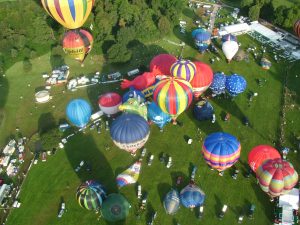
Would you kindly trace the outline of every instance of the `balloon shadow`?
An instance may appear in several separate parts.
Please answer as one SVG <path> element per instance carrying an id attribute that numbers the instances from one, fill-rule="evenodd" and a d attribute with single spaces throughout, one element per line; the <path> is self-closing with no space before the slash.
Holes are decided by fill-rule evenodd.
<path id="1" fill-rule="evenodd" d="M 5 113 L 4 108 L 6 104 L 9 91 L 9 83 L 6 77 L 0 76 L 0 127 L 3 127 L 1 126 L 5 116 Z"/>
<path id="2" fill-rule="evenodd" d="M 215 213 L 216 217 L 219 217 L 219 215 L 222 209 L 222 205 L 223 206 L 221 201 L 219 197 L 215 194 L 214 195 L 216 203 L 215 208 Z"/>
<path id="3" fill-rule="evenodd" d="M 172 186 L 170 184 L 166 183 L 161 183 L 157 185 L 157 190 L 160 197 L 160 200 L 163 205 L 164 199 L 167 193 L 171 190 Z"/>
<path id="4" fill-rule="evenodd" d="M 177 189 L 179 191 L 189 183 L 189 177 L 181 171 L 173 171 L 175 172 L 171 172 L 172 186 L 173 187 Z"/>
<path id="5" fill-rule="evenodd" d="M 50 112 L 46 113 L 42 113 L 39 118 L 38 121 L 38 132 L 41 134 L 47 132 L 47 131 L 56 127 L 56 121 L 52 113 Z"/>

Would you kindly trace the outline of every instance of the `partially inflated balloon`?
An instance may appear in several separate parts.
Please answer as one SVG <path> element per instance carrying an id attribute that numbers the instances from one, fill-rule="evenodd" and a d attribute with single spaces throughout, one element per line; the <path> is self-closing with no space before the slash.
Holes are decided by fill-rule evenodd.
<path id="1" fill-rule="evenodd" d="M 239 48 L 238 43 L 235 41 L 225 41 L 222 45 L 222 49 L 225 56 L 229 63 L 231 60 L 237 52 Z"/>

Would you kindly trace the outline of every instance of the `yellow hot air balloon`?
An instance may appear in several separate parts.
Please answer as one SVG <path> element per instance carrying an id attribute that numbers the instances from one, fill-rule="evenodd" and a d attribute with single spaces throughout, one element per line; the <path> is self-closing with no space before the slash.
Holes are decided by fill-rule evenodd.
<path id="1" fill-rule="evenodd" d="M 42 4 L 44 8 L 50 16 L 63 26 L 68 29 L 76 29 L 80 27 L 84 24 L 88 17 L 94 4 L 95 0 L 41 0 Z"/>

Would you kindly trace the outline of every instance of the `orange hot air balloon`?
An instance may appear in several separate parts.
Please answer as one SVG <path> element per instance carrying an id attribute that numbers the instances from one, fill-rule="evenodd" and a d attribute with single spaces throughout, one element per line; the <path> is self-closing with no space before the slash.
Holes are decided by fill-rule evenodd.
<path id="1" fill-rule="evenodd" d="M 62 42 L 64 52 L 70 56 L 72 58 L 82 63 L 89 52 L 91 51 L 93 43 L 93 37 L 88 31 L 81 29 L 79 30 L 71 30 L 65 33 L 63 40 L 63 44 Z"/>

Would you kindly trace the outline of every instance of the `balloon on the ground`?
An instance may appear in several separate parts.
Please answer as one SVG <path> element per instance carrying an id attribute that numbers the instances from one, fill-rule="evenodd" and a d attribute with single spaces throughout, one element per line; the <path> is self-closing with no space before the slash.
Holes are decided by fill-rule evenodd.
<path id="1" fill-rule="evenodd" d="M 158 107 L 156 103 L 152 102 L 149 104 L 148 105 L 148 119 L 153 122 L 161 129 L 169 122 L 171 121 L 171 118 L 169 114 L 165 113 Z"/>
<path id="2" fill-rule="evenodd" d="M 81 128 L 85 127 L 89 121 L 91 116 L 92 110 L 91 106 L 90 105 L 86 100 L 82 99 L 74 99 L 69 102 L 66 108 L 66 114 L 69 121 L 74 125 Z"/>
<path id="3" fill-rule="evenodd" d="M 41 0 L 43 6 L 47 13 L 54 19 L 63 26 L 68 29 L 76 29 L 83 26 L 83 25 L 87 19 L 91 11 L 94 4 L 95 0 L 47 0 Z"/>
<path id="4" fill-rule="evenodd" d="M 248 155 L 248 163 L 251 169 L 255 172 L 256 172 L 257 168 L 260 167 L 263 162 L 267 160 L 272 159 L 281 158 L 281 156 L 279 152 L 274 148 L 272 146 L 266 145 L 258 145 L 251 150 Z"/>
<path id="5" fill-rule="evenodd" d="M 192 32 L 192 36 L 194 40 L 196 46 L 200 52 L 201 53 L 203 53 L 209 46 L 211 42 L 211 33 L 208 32 L 201 28 L 198 28 Z"/>
<path id="6" fill-rule="evenodd" d="M 299 37 L 297 38 L 300 38 L 300 19 L 298 19 L 294 24 L 294 28 L 293 26 L 295 34 Z"/>
<path id="7" fill-rule="evenodd" d="M 256 174 L 259 184 L 263 191 L 272 197 L 276 197 L 281 195 L 286 194 L 298 183 L 298 175 L 291 163 L 285 160 L 281 159 L 271 159 L 266 161 L 256 170 Z"/>
<path id="8" fill-rule="evenodd" d="M 214 112 L 214 109 L 212 105 L 207 101 L 200 101 L 196 103 L 194 107 L 194 115 L 196 119 L 200 121 L 205 120 L 211 120 L 213 116 Z"/>
<path id="9" fill-rule="evenodd" d="M 193 89 L 193 93 L 195 97 L 199 97 L 202 93 L 206 91 L 211 84 L 213 80 L 213 72 L 210 66 L 204 63 L 197 61 L 194 62 L 194 63 L 196 67 L 196 71 L 194 76 L 190 83 Z"/>
<path id="10" fill-rule="evenodd" d="M 133 113 L 139 115 L 145 119 L 146 121 L 147 119 L 147 105 L 146 107 L 145 103 L 139 103 L 141 102 L 137 99 L 139 98 L 129 98 L 128 100 L 119 106 L 119 110 L 124 112 Z"/>
<path id="11" fill-rule="evenodd" d="M 170 71 L 171 69 L 171 75 L 173 75 L 175 77 L 181 78 L 189 82 L 193 79 L 194 76 L 196 71 L 196 67 L 192 61 L 188 60 L 179 59 L 172 65 Z"/>
<path id="12" fill-rule="evenodd" d="M 169 78 L 162 79 L 156 86 L 153 93 L 153 99 L 155 103 L 159 106 L 162 111 L 169 114 L 175 122 L 178 115 L 185 111 L 191 103 L 193 97 L 192 88 L 189 82 L 180 78 L 172 77 L 167 77 Z"/>
<path id="13" fill-rule="evenodd" d="M 99 95 L 98 103 L 100 110 L 105 114 L 111 116 L 109 115 L 113 115 L 119 112 L 119 107 L 122 103 L 122 99 L 120 95 L 114 92 L 107 92 L 109 93 L 105 93 L 100 96 Z"/>
<path id="14" fill-rule="evenodd" d="M 218 94 L 224 93 L 226 88 L 225 84 L 226 82 L 226 75 L 223 73 L 215 73 L 213 77 L 213 79 L 212 83 L 209 88 L 211 89 L 213 93 Z"/>
<path id="15" fill-rule="evenodd" d="M 223 132 L 217 132 L 209 135 L 205 138 L 202 148 L 202 153 L 205 160 L 208 165 L 213 168 L 219 171 L 223 171 L 228 168 L 230 167 L 237 162 L 240 156 L 241 146 L 240 142 L 237 139 L 237 138 L 230 134 Z"/>
<path id="16" fill-rule="evenodd" d="M 124 79 L 121 84 L 121 88 L 124 89 L 131 87 L 132 87 L 137 90 L 141 91 L 150 86 L 155 82 L 155 78 L 157 71 L 155 67 L 153 71 L 154 72 L 146 72 L 141 75 L 140 75 L 136 77 L 132 80 L 130 80 Z"/>
<path id="17" fill-rule="evenodd" d="M 159 54 L 152 59 L 150 63 L 150 71 L 153 72 L 154 72 L 155 69 L 155 75 L 170 75 L 170 69 L 171 67 L 177 60 L 175 56 L 168 54 Z"/>
<path id="18" fill-rule="evenodd" d="M 103 186 L 97 182 L 93 180 L 89 180 L 81 184 L 78 188 L 76 194 L 76 198 L 80 206 L 89 210 L 97 210 L 102 207 L 101 206 L 106 196 L 106 192 L 104 190 Z"/>
<path id="19" fill-rule="evenodd" d="M 136 98 L 141 102 L 145 102 L 145 98 L 144 94 L 140 91 L 133 88 L 129 88 L 131 89 L 125 93 L 122 98 L 122 101 L 125 102 L 130 98 Z"/>
<path id="20" fill-rule="evenodd" d="M 139 161 L 137 161 L 127 169 L 117 176 L 116 181 L 119 188 L 120 188 L 127 185 L 136 183 L 139 177 L 141 168 L 141 162 Z"/>
<path id="21" fill-rule="evenodd" d="M 228 76 L 226 79 L 226 84 L 225 82 L 226 89 L 231 96 L 237 96 L 239 94 L 244 92 L 247 86 L 247 83 L 244 77 L 240 75 L 236 74 L 235 74 Z"/>
<path id="22" fill-rule="evenodd" d="M 233 36 L 235 35 L 228 33 L 230 34 L 223 35 L 221 41 L 222 39 L 222 43 L 226 42 L 227 41 L 233 41 L 237 42 L 237 40 L 236 36 Z"/>
<path id="23" fill-rule="evenodd" d="M 238 51 L 239 47 L 237 42 L 235 41 L 225 41 L 222 45 L 222 49 L 225 56 L 229 63 L 231 60 Z"/>
<path id="24" fill-rule="evenodd" d="M 93 43 L 93 36 L 87 31 L 82 29 L 78 30 L 71 30 L 66 32 L 64 36 L 62 44 L 64 52 L 69 56 L 74 59 L 82 63 L 85 59 L 89 52 L 91 51 Z"/>
<path id="25" fill-rule="evenodd" d="M 183 206 L 187 208 L 194 208 L 200 206 L 204 203 L 205 198 L 205 194 L 204 193 L 199 187 L 194 184 L 188 184 L 185 188 L 184 187 L 180 193 L 180 200 Z"/>
<path id="26" fill-rule="evenodd" d="M 103 218 L 108 221 L 113 222 L 123 220 L 128 216 L 131 206 L 127 200 L 123 195 L 114 193 L 109 195 L 108 195 L 106 199 L 103 203 L 101 210 Z"/>
<path id="27" fill-rule="evenodd" d="M 266 58 L 262 58 L 260 63 L 263 69 L 268 70 L 269 70 L 272 64 L 271 61 Z"/>
<path id="28" fill-rule="evenodd" d="M 166 195 L 163 204 L 164 208 L 167 214 L 173 215 L 178 211 L 180 204 L 180 197 L 178 191 L 172 188 Z"/>
<path id="29" fill-rule="evenodd" d="M 139 149 L 144 146 L 147 141 L 149 137 L 150 131 L 149 126 L 146 120 L 142 117 L 136 114 L 127 113 L 123 113 L 123 114 L 116 118 L 111 125 L 110 130 L 111 137 L 113 141 L 120 149 L 124 150 L 133 154 Z"/>

